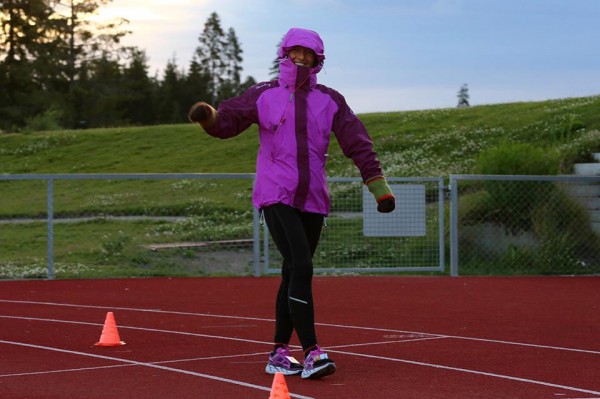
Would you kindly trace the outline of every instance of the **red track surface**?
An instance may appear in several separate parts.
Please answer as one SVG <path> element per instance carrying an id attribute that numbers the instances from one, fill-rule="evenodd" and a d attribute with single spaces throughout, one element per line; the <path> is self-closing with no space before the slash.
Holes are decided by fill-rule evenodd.
<path id="1" fill-rule="evenodd" d="M 485 278 L 415 277 L 319 277 L 314 280 L 319 342 L 336 362 L 339 372 L 318 381 L 302 380 L 298 377 L 285 377 L 292 398 L 344 399 L 397 398 L 510 398 L 545 399 L 600 398 L 600 277 Z M 0 282 L 0 399 L 171 398 L 268 398 L 273 377 L 263 373 L 273 331 L 274 298 L 279 278 L 192 278 L 188 279 L 157 279 L 14 281 Z M 114 348 L 94 347 L 99 338 L 107 311 L 114 312 L 120 335 L 127 345 Z"/>

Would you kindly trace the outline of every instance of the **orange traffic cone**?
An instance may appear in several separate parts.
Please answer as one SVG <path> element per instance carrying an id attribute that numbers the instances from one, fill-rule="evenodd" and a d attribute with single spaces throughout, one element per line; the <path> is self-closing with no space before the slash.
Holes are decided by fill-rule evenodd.
<path id="1" fill-rule="evenodd" d="M 273 381 L 270 395 L 269 399 L 290 399 L 289 391 L 283 374 L 279 372 L 276 372 Z"/>
<path id="2" fill-rule="evenodd" d="M 113 312 L 108 312 L 105 321 L 99 342 L 95 343 L 95 346 L 116 346 L 125 345 L 125 342 L 121 341 L 119 335 L 115 321 L 114 317 Z"/>

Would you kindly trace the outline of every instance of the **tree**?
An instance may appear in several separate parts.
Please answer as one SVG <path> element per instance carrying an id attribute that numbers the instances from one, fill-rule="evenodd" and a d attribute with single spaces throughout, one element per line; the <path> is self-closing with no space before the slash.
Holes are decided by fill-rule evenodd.
<path id="1" fill-rule="evenodd" d="M 217 13 L 212 13 L 206 23 L 187 74 L 179 69 L 174 59 L 169 61 L 162 78 L 148 76 L 148 66 L 145 52 L 134 47 L 124 47 L 120 45 L 121 38 L 130 32 L 123 30 L 124 19 L 119 18 L 107 23 L 97 23 L 91 18 L 99 8 L 113 0 L 3 0 L 0 4 L 0 128 L 12 131 L 60 127 L 104 127 L 124 124 L 179 123 L 185 121 L 189 106 L 197 101 L 209 99 L 217 106 L 218 101 L 238 94 L 256 82 L 251 76 L 242 81 L 242 48 L 233 28 L 224 33 Z"/>
<path id="2" fill-rule="evenodd" d="M 73 127 L 80 118 L 75 110 L 78 105 L 74 96 L 74 81 L 83 63 L 93 60 L 119 60 L 122 55 L 120 52 L 128 53 L 130 49 L 119 47 L 120 39 L 130 32 L 122 28 L 128 21 L 122 18 L 118 18 L 102 23 L 94 21 L 89 17 L 95 14 L 100 7 L 111 2 L 112 0 L 61 0 L 51 1 L 53 10 L 53 19 L 60 22 L 57 32 L 61 39 L 62 47 L 62 54 L 53 57 L 54 63 L 61 65 L 63 76 L 67 86 L 64 92 L 67 98 L 65 106 L 67 113 L 70 116 L 66 122 Z"/>
<path id="3" fill-rule="evenodd" d="M 26 117 L 41 110 L 39 91 L 43 89 L 44 80 L 50 73 L 40 73 L 39 69 L 47 64 L 47 52 L 43 46 L 52 40 L 53 36 L 51 27 L 53 23 L 49 17 L 51 10 L 45 0 L 8 0 L 0 3 L 0 94 L 0 128 L 11 128 L 16 125 L 23 125 Z"/>
<path id="4" fill-rule="evenodd" d="M 458 92 L 457 96 L 458 98 L 458 102 L 457 107 L 470 107 L 469 100 L 468 88 L 467 83 L 463 84 Z"/>
<path id="5" fill-rule="evenodd" d="M 213 105 L 217 104 L 219 89 L 224 79 L 227 63 L 225 58 L 226 54 L 224 50 L 226 42 L 224 33 L 221 27 L 220 19 L 217 13 L 213 12 L 208 19 L 205 24 L 203 32 L 199 39 L 200 44 L 197 48 L 195 53 L 198 58 L 199 62 L 205 69 L 209 77 L 209 90 L 211 97 L 211 101 Z"/>
<path id="6" fill-rule="evenodd" d="M 88 68 L 94 60 L 116 60 L 120 58 L 118 45 L 122 36 L 129 32 L 120 29 L 125 20 L 119 19 L 103 24 L 93 22 L 91 17 L 100 6 L 107 4 L 112 0 L 5 0 L 0 5 L 0 71 L 2 75 L 0 79 L 0 119 L 3 126 L 17 127 L 25 125 L 25 121 L 52 109 L 51 115 L 60 116 L 63 125 L 75 127 L 81 118 L 80 96 L 84 87 L 75 81 L 84 65 Z M 76 87 L 79 95 L 75 96 Z M 92 73 L 89 78 L 95 78 Z"/>
<path id="7" fill-rule="evenodd" d="M 155 110 L 153 85 L 148 75 L 148 60 L 145 51 L 135 48 L 129 48 L 129 53 L 130 61 L 123 69 L 123 97 L 121 102 L 125 118 L 129 123 L 141 125 L 148 125 L 155 122 Z"/>
<path id="8" fill-rule="evenodd" d="M 242 50 L 234 30 L 235 29 L 231 28 L 228 31 L 223 51 L 224 51 L 224 60 L 226 64 L 224 72 L 224 78 L 218 93 L 218 98 L 223 99 L 235 96 L 240 94 L 241 82 L 241 73 L 242 69 L 241 64 L 243 60 L 242 55 Z"/>
<path id="9" fill-rule="evenodd" d="M 120 39 L 131 32 L 122 28 L 128 21 L 123 18 L 117 18 L 110 21 L 101 23 L 88 18 L 96 13 L 100 7 L 111 2 L 113 0 L 63 0 L 61 1 L 52 1 L 54 13 L 52 18 L 64 22 L 64 27 L 59 32 L 67 46 L 65 50 L 66 56 L 64 61 L 69 80 L 73 80 L 79 64 L 88 58 L 96 59 L 104 57 L 108 54 L 118 54 Z"/>
<path id="10" fill-rule="evenodd" d="M 278 43 L 276 47 L 276 56 L 274 60 L 273 59 L 272 64 L 269 70 L 269 76 L 275 79 L 278 77 L 279 73 L 279 59 L 278 55 L 279 49 L 280 48 L 283 41 L 283 36 L 282 38 Z"/>
<path id="11" fill-rule="evenodd" d="M 189 70 L 185 78 L 185 83 L 183 89 L 183 94 L 181 98 L 182 104 L 181 102 L 182 117 L 186 119 L 187 112 L 192 104 L 198 101 L 208 99 L 211 95 L 209 91 L 209 82 L 210 78 L 205 69 L 200 64 L 195 56 L 193 56 L 189 66 Z"/>
<path id="12" fill-rule="evenodd" d="M 257 83 L 255 79 L 251 76 L 248 76 L 245 81 L 241 84 L 241 90 L 239 91 L 243 91 L 249 88 Z"/>
<path id="13" fill-rule="evenodd" d="M 243 60 L 241 46 L 233 28 L 229 28 L 226 35 L 221 26 L 220 19 L 217 13 L 213 12 L 209 17 L 205 24 L 204 29 L 198 40 L 200 44 L 196 49 L 194 55 L 204 74 L 208 76 L 210 99 L 213 105 L 217 106 L 219 101 L 240 94 L 242 89 L 241 78 L 242 67 L 241 64 Z"/>
<path id="14" fill-rule="evenodd" d="M 159 121 L 163 123 L 181 123 L 184 119 L 185 114 L 181 103 L 184 96 L 184 79 L 176 64 L 176 60 L 172 57 L 168 62 L 163 74 L 163 78 L 159 88 Z"/>
<path id="15" fill-rule="evenodd" d="M 90 60 L 86 70 L 89 75 L 88 85 L 83 88 L 85 95 L 86 104 L 83 108 L 85 113 L 79 117 L 86 122 L 88 127 L 103 127 L 114 126 L 123 123 L 123 116 L 124 112 L 120 102 L 122 98 L 122 83 L 123 81 L 121 67 L 117 61 L 112 58 L 109 54 L 104 54 L 101 58 Z"/>

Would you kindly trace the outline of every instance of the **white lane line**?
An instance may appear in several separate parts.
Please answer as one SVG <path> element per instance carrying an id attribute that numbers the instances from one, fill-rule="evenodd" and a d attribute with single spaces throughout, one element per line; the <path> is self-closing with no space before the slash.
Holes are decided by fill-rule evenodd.
<path id="1" fill-rule="evenodd" d="M 29 344 L 25 343 L 0 340 L 0 343 L 37 349 L 57 352 L 80 356 L 89 357 L 112 361 L 138 366 L 153 368 L 166 371 L 189 375 L 245 387 L 270 392 L 272 387 L 266 387 L 231 379 L 185 370 L 145 362 L 141 362 L 125 359 L 107 356 L 74 351 L 51 347 Z M 291 397 L 302 399 L 315 399 L 315 398 L 289 393 Z"/>
<path id="2" fill-rule="evenodd" d="M 481 371 L 429 363 L 396 358 L 342 351 L 328 347 L 326 351 L 347 355 L 402 363 L 433 368 L 467 373 L 534 384 L 564 389 L 567 390 L 592 394 L 600 396 L 600 392 L 535 380 L 493 373 Z M 119 328 L 165 333 L 193 336 L 216 339 L 233 340 L 243 342 L 256 343 L 272 345 L 268 342 L 227 337 L 167 330 L 125 326 L 119 326 Z M 37 318 L 8 316 L 0 316 L 0 318 L 6 318 L 21 319 L 37 321 L 67 323 L 99 326 L 102 324 L 84 322 Z M 132 364 L 137 364 L 137 362 L 132 362 Z M 357 344 L 356 346 L 361 346 L 361 344 Z M 436 339 L 434 337 L 429 339 Z"/>
<path id="3" fill-rule="evenodd" d="M 45 375 L 49 374 L 66 373 L 73 372 L 86 371 L 106 369 L 126 367 L 130 367 L 133 365 L 127 364 L 121 364 L 119 365 L 103 366 L 89 367 L 77 368 L 65 369 L 51 370 L 32 372 L 26 372 L 7 374 L 0 374 L 0 378 L 18 377 L 25 376 Z"/>
<path id="4" fill-rule="evenodd" d="M 463 340 L 518 346 L 583 353 L 600 355 L 600 351 L 582 349 L 565 347 L 526 343 L 511 341 L 490 339 L 452 335 L 436 334 L 403 330 L 360 326 L 356 326 L 325 323 L 315 323 L 316 325 L 330 327 L 346 329 L 354 329 L 358 330 L 408 334 L 424 337 L 451 338 Z M 115 307 L 84 305 L 56 303 L 52 302 L 26 301 L 4 300 L 0 299 L 0 302 L 8 303 L 25 304 L 66 307 L 87 308 L 130 311 L 182 315 L 201 317 L 223 318 L 227 319 L 248 320 L 268 322 L 274 322 L 274 319 L 248 317 L 242 316 L 220 315 L 214 314 L 172 311 L 167 311 L 159 309 L 146 309 L 123 307 Z"/>
<path id="5" fill-rule="evenodd" d="M 371 346 L 389 344 L 413 342 L 429 340 L 446 339 L 445 337 L 427 337 L 425 338 L 421 338 L 401 340 L 382 341 L 362 343 L 349 344 L 341 345 L 327 346 L 327 349 L 336 349 L 350 347 Z"/>
<path id="6" fill-rule="evenodd" d="M 442 365 L 389 357 L 364 354 L 335 350 L 329 350 L 329 348 L 325 348 L 328 352 L 361 357 L 372 359 L 383 360 L 421 366 L 459 372 L 508 380 L 557 388 L 596 395 L 600 395 L 600 391 L 596 391 L 580 388 L 557 384 L 541 381 L 518 377 L 481 371 L 462 368 Z"/>
<path id="7" fill-rule="evenodd" d="M 170 330 L 158 329 L 142 327 L 138 327 L 122 325 L 118 325 L 118 329 L 126 329 L 148 331 L 153 332 L 174 334 L 198 337 L 215 339 L 237 341 L 247 343 L 265 344 L 271 346 L 274 344 L 271 342 L 237 338 L 224 336 L 195 333 L 186 332 Z M 74 324 L 83 325 L 100 326 L 104 325 L 100 323 L 83 322 L 79 321 L 44 318 L 25 317 L 15 316 L 8 316 L 0 315 L 0 318 L 14 319 L 36 321 L 57 323 Z"/>
<path id="8" fill-rule="evenodd" d="M 336 324 L 315 323 L 324 326 L 341 328 L 365 330 L 387 332 L 394 332 L 439 338 L 449 338 L 463 340 L 510 345 L 556 350 L 600 355 L 600 351 L 582 349 L 547 345 L 534 344 L 511 341 L 490 339 L 442 334 L 434 334 L 411 331 L 376 328 L 355 326 L 347 326 Z"/>
<path id="9" fill-rule="evenodd" d="M 7 377 L 29 376 L 38 375 L 84 371 L 107 369 L 113 368 L 132 367 L 136 365 L 130 364 L 119 364 L 121 365 L 102 366 L 75 368 L 50 370 L 34 372 L 28 372 L 8 374 L 0 374 L 0 378 Z M 147 362 L 151 364 L 161 364 L 184 363 L 197 361 L 218 360 L 229 358 L 264 356 L 266 352 L 257 352 L 253 353 L 219 356 L 197 357 L 193 358 L 176 359 L 163 361 Z"/>
<path id="10" fill-rule="evenodd" d="M 64 307 L 87 308 L 97 309 L 116 310 L 133 311 L 137 312 L 154 313 L 181 315 L 206 317 L 221 318 L 243 320 L 250 320 L 272 322 L 275 320 L 273 319 L 263 318 L 243 317 L 203 313 L 172 311 L 167 311 L 160 309 L 147 309 L 141 308 L 119 307 L 115 307 L 91 305 L 70 304 L 51 302 L 29 301 L 4 300 L 0 298 L 0 302 L 20 304 L 27 304 Z"/>

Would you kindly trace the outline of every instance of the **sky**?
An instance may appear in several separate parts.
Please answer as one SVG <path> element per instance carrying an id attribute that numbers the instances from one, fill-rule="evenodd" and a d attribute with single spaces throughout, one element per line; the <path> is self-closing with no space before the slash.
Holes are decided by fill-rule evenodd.
<path id="1" fill-rule="evenodd" d="M 324 40 L 326 61 L 317 81 L 340 92 L 356 113 L 387 112 L 456 107 L 459 88 L 467 83 L 471 106 L 600 95 L 600 0 L 266 0 L 114 0 L 101 8 L 101 17 L 119 16 L 129 19 L 128 29 L 132 31 L 122 43 L 144 49 L 149 59 L 150 75 L 161 74 L 170 59 L 174 59 L 181 69 L 187 69 L 207 20 L 212 12 L 218 13 L 223 30 L 234 29 L 243 50 L 242 80 L 251 75 L 257 82 L 270 79 L 269 70 L 276 55 L 276 46 L 290 27 L 298 27 L 316 30 Z"/>

